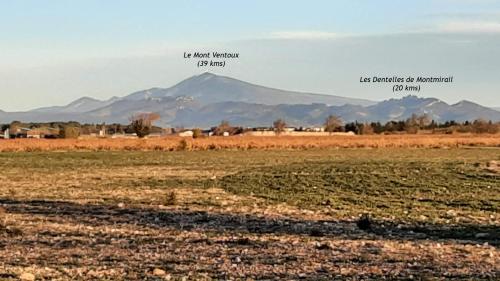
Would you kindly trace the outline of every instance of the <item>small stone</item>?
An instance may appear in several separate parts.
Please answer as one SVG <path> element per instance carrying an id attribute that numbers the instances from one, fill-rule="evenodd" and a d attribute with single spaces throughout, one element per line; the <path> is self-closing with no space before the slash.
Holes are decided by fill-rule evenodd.
<path id="1" fill-rule="evenodd" d="M 331 249 L 330 245 L 329 245 L 325 243 L 315 242 L 315 248 L 319 250 L 329 250 Z"/>
<path id="2" fill-rule="evenodd" d="M 446 215 L 449 217 L 455 217 L 457 214 L 454 210 L 450 210 L 446 212 Z"/>
<path id="3" fill-rule="evenodd" d="M 125 206 L 125 204 L 123 203 L 119 203 L 118 206 L 120 208 L 124 208 Z"/>
<path id="4" fill-rule="evenodd" d="M 20 280 L 25 281 L 34 281 L 36 279 L 35 276 L 35 275 L 25 272 L 27 273 L 22 273 L 19 277 Z"/>
<path id="5" fill-rule="evenodd" d="M 483 239 L 488 237 L 490 235 L 487 233 L 477 233 L 475 236 L 476 239 Z"/>
<path id="6" fill-rule="evenodd" d="M 162 276 L 166 275 L 166 272 L 164 270 L 157 268 L 155 268 L 153 272 L 153 275 L 158 276 Z"/>

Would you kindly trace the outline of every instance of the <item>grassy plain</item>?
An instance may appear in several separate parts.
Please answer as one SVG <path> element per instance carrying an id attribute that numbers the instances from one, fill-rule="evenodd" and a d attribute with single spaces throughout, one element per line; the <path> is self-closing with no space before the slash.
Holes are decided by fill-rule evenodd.
<path id="1" fill-rule="evenodd" d="M 132 151 L 8 152 L 0 153 L 0 205 L 4 211 L 0 233 L 0 279 L 15 280 L 23 273 L 34 274 L 38 279 L 161 280 L 261 279 L 304 280 L 378 280 L 385 276 L 391 279 L 434 279 L 493 280 L 500 278 L 500 215 L 500 147 L 417 148 L 395 146 L 382 148 L 339 148 L 331 147 L 300 149 L 252 149 L 184 151 Z M 360 215 L 370 213 L 373 219 L 369 229 L 360 229 L 357 224 Z"/>
<path id="2" fill-rule="evenodd" d="M 336 148 L 395 148 L 399 147 L 408 148 L 444 148 L 468 146 L 473 147 L 500 147 L 500 134 L 451 134 L 447 135 L 435 134 L 428 134 L 410 135 L 402 134 L 400 135 L 368 135 L 346 136 L 281 136 L 277 137 L 253 136 L 211 137 L 194 139 L 177 137 L 173 136 L 160 138 L 142 139 L 113 139 L 109 138 L 69 139 L 58 139 L 54 140 L 42 139 L 22 139 L 0 140 L 0 152 L 24 152 L 61 151 L 167 151 L 190 150 L 221 150 L 225 149 L 238 150 L 269 149 L 289 149 L 294 150 Z"/>

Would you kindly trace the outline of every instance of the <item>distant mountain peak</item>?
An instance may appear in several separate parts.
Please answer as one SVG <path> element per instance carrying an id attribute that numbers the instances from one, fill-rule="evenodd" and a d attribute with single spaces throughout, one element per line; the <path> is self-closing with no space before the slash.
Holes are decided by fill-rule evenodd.
<path id="1" fill-rule="evenodd" d="M 87 102 L 98 102 L 102 101 L 91 97 L 85 96 L 84 96 L 72 102 L 67 105 L 68 106 L 79 104 Z"/>
<path id="2" fill-rule="evenodd" d="M 466 100 L 463 100 L 459 101 L 459 102 L 452 105 L 453 106 L 458 106 L 456 107 L 461 106 L 473 105 L 477 105 L 476 103 Z"/>
<path id="3" fill-rule="evenodd" d="M 92 97 L 84 96 L 64 106 L 57 106 L 38 108 L 30 111 L 32 112 L 49 113 L 84 113 L 117 101 L 117 98 L 112 98 L 106 101 L 100 100 Z"/>
<path id="4" fill-rule="evenodd" d="M 197 76 L 200 77 L 213 77 L 220 76 L 211 72 L 206 71 L 208 72 L 204 72 L 201 74 Z"/>
<path id="5" fill-rule="evenodd" d="M 98 101 L 100 100 L 92 97 L 86 96 L 84 96 L 76 100 L 77 101 L 81 100 L 90 101 Z"/>
<path id="6" fill-rule="evenodd" d="M 423 99 L 415 95 L 407 95 L 402 98 L 403 102 L 405 100 L 416 100 Z"/>
<path id="7" fill-rule="evenodd" d="M 204 72 L 204 73 L 191 77 L 181 82 L 194 82 L 192 81 L 200 82 L 204 82 L 212 79 L 215 78 L 223 77 L 210 72 Z"/>
<path id="8" fill-rule="evenodd" d="M 113 102 L 116 101 L 120 100 L 123 98 L 116 96 L 114 96 L 110 98 L 107 100 L 111 102 L 112 100 Z"/>
<path id="9" fill-rule="evenodd" d="M 409 95 L 402 97 L 400 100 L 405 102 L 410 101 L 428 101 L 432 102 L 436 101 L 440 101 L 439 99 L 430 97 L 420 97 L 416 95 Z"/>

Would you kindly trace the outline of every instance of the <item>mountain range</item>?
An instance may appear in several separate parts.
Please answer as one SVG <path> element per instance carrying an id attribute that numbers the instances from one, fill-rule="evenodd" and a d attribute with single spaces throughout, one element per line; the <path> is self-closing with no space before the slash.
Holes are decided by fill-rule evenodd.
<path id="1" fill-rule="evenodd" d="M 210 73 L 204 73 L 185 80 L 169 88 L 153 88 L 133 93 L 123 97 L 114 97 L 103 101 L 88 97 L 81 98 L 65 106 L 56 106 L 40 108 L 24 112 L 5 112 L 0 110 L 0 123 L 8 123 L 15 120 L 25 122 L 76 121 L 84 123 L 118 123 L 127 124 L 134 113 L 155 112 L 160 114 L 161 119 L 157 124 L 161 126 L 208 127 L 216 125 L 222 120 L 226 120 L 233 124 L 243 126 L 270 126 L 275 119 L 282 118 L 291 126 L 312 126 L 321 125 L 329 114 L 339 115 L 345 121 L 375 121 L 404 120 L 414 113 L 419 114 L 427 113 L 435 120 L 441 122 L 449 120 L 463 121 L 481 118 L 500 122 L 500 111 L 495 110 L 469 101 L 463 101 L 450 105 L 436 98 L 422 98 L 411 96 L 379 102 L 338 96 L 288 91 L 264 87 L 235 79 Z"/>

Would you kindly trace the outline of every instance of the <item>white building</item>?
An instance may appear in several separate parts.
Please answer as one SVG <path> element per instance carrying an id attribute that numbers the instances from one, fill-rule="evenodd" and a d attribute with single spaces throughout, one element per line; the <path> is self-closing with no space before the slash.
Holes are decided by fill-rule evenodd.
<path id="1" fill-rule="evenodd" d="M 179 135 L 181 137 L 193 137 L 193 133 L 194 135 L 193 131 L 189 130 L 188 131 L 180 132 Z"/>

